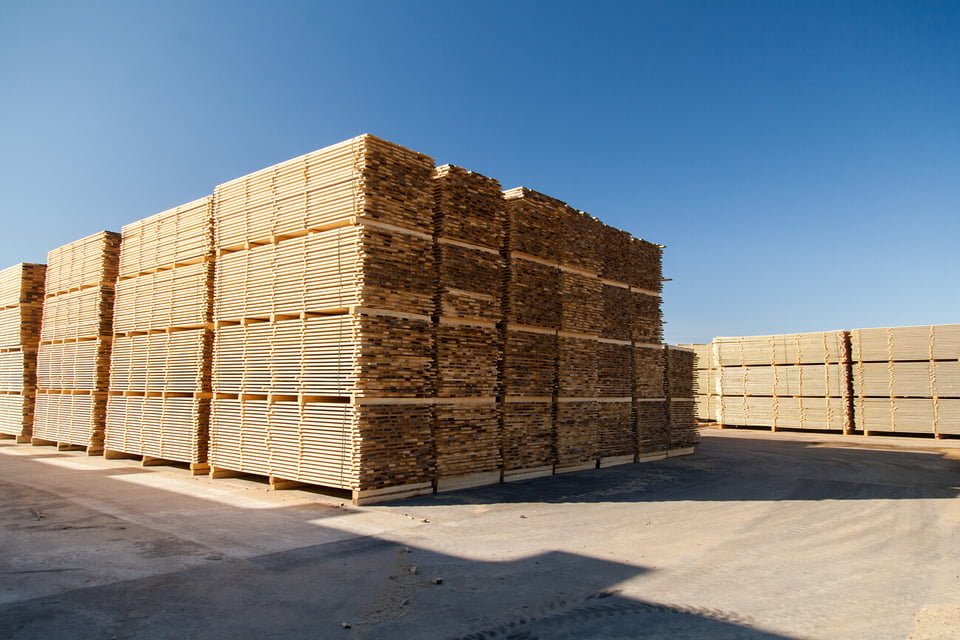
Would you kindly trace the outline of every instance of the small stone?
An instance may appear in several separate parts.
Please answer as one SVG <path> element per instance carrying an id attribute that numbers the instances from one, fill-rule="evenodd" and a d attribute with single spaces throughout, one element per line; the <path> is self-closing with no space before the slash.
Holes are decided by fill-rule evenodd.
<path id="1" fill-rule="evenodd" d="M 421 522 L 424 523 L 430 523 L 430 520 L 428 519 L 422 519 Z"/>
<path id="2" fill-rule="evenodd" d="M 351 624 L 347 622 L 343 622 L 342 621 L 341 626 L 343 629 L 349 629 L 351 628 Z"/>
<path id="3" fill-rule="evenodd" d="M 526 515 L 522 514 L 521 513 L 519 517 L 522 519 L 526 519 L 527 517 Z"/>
<path id="4" fill-rule="evenodd" d="M 408 547 L 403 547 L 401 552 L 408 553 L 410 552 L 410 548 Z"/>
<path id="5" fill-rule="evenodd" d="M 415 566 L 411 566 L 408 570 L 410 574 L 415 575 L 418 573 L 418 568 Z"/>
<path id="6" fill-rule="evenodd" d="M 444 584 L 443 583 L 443 579 L 439 577 L 437 577 L 431 580 L 431 584 L 438 585 Z"/>

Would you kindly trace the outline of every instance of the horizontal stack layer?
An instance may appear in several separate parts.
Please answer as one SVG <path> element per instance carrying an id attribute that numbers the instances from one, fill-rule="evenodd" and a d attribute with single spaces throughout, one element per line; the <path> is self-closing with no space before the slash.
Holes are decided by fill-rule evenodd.
<path id="1" fill-rule="evenodd" d="M 762 367 L 758 366 L 734 367 L 722 367 L 719 372 L 719 384 L 725 395 L 768 395 L 792 397 L 797 396 L 843 396 L 846 382 L 845 366 L 841 364 L 805 364 L 807 365 Z"/>
<path id="2" fill-rule="evenodd" d="M 212 232 L 212 197 L 204 197 L 124 226 L 115 303 L 114 332 L 106 423 L 106 449 L 116 452 L 187 463 L 196 471 L 205 471 L 208 441 L 212 336 L 213 237 Z"/>
<path id="3" fill-rule="evenodd" d="M 218 250 L 238 250 L 286 236 L 300 235 L 306 230 L 317 230 L 340 225 L 354 218 L 361 218 L 428 234 L 432 233 L 430 178 L 434 167 L 431 158 L 367 134 L 354 138 L 269 167 L 218 186 L 216 190 L 215 224 Z"/>
<path id="4" fill-rule="evenodd" d="M 799 365 L 806 364 L 843 363 L 849 358 L 844 343 L 847 332 L 839 331 L 826 332 L 742 337 L 719 337 L 714 339 L 713 344 L 716 351 L 717 366 Z"/>
<path id="5" fill-rule="evenodd" d="M 109 399 L 107 446 L 109 450 L 167 460 L 189 462 L 194 470 L 203 470 L 205 466 L 202 462 L 206 457 L 206 437 L 209 419 L 209 402 L 195 393 L 178 395 L 170 392 L 158 393 L 150 394 L 112 395 Z"/>
<path id="6" fill-rule="evenodd" d="M 840 430 L 845 429 L 846 413 L 846 400 L 842 398 L 801 397 L 797 398 L 734 396 L 721 396 L 719 409 L 723 418 L 723 425 L 768 426 L 773 428 L 790 429 Z"/>
<path id="7" fill-rule="evenodd" d="M 118 272 L 121 237 L 119 233 L 102 231 L 49 252 L 40 347 L 38 353 L 38 387 L 37 412 L 33 434 L 34 443 L 56 443 L 86 448 L 88 454 L 100 454 L 103 450 L 107 392 L 108 388 L 115 284 Z"/>
<path id="8" fill-rule="evenodd" d="M 21 442 L 29 441 L 32 435 L 35 407 L 37 350 L 40 337 L 46 270 L 46 265 L 21 263 L 0 271 L 0 435 L 14 437 Z"/>
<path id="9" fill-rule="evenodd" d="M 960 406 L 960 324 L 853 330 L 850 334 L 852 361 L 853 402 L 856 428 L 865 432 L 892 432 L 943 435 L 959 435 L 960 414 L 954 413 Z"/>

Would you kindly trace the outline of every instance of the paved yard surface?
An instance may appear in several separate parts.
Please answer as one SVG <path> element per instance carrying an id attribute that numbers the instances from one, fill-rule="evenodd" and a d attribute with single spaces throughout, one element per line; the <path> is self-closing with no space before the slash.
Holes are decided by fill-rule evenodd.
<path id="1" fill-rule="evenodd" d="M 960 638 L 960 441 L 900 440 L 706 430 L 695 456 L 424 497 L 391 504 L 357 508 L 311 490 L 272 491 L 256 479 L 209 480 L 174 467 L 143 467 L 134 461 L 112 460 L 0 441 L 0 638 L 202 638 L 206 640 L 259 638 L 513 638 L 517 639 L 650 638 L 804 638 Z"/>

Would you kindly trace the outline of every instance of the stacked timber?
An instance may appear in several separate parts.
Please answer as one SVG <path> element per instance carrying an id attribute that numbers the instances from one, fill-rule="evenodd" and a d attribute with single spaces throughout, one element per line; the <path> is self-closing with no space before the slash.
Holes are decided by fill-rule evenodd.
<path id="1" fill-rule="evenodd" d="M 187 463 L 196 474 L 207 471 L 212 335 L 211 315 L 213 274 L 212 198 L 208 196 L 173 208 L 124 226 L 115 304 L 114 333 L 106 428 L 107 456 L 143 456 L 144 463 L 168 461 Z"/>
<path id="2" fill-rule="evenodd" d="M 563 235 L 556 232 L 562 228 L 568 209 L 565 203 L 525 188 L 516 188 L 503 192 L 505 216 L 501 248 L 505 264 L 502 315 L 502 333 L 503 351 L 500 374 L 502 406 L 503 456 L 503 476 L 506 481 L 552 474 L 557 464 L 560 435 L 557 411 L 558 338 L 563 312 L 561 257 L 563 253 Z"/>
<path id="3" fill-rule="evenodd" d="M 437 277 L 433 318 L 435 346 L 436 396 L 434 432 L 435 459 L 438 490 L 499 482 L 502 463 L 503 433 L 497 401 L 501 336 L 497 324 L 500 320 L 504 266 L 500 251 L 504 222 L 504 209 L 500 186 L 497 181 L 459 167 L 444 164 L 433 172 L 435 263 Z"/>
<path id="4" fill-rule="evenodd" d="M 852 427 L 850 400 L 849 336 L 843 331 L 729 338 L 716 338 L 712 344 L 713 356 L 717 368 L 714 373 L 718 402 L 716 408 L 717 422 L 727 426 L 761 426 L 773 429 L 804 429 L 849 431 Z"/>
<path id="5" fill-rule="evenodd" d="M 716 388 L 716 368 L 714 364 L 712 344 L 687 344 L 679 346 L 693 350 L 695 354 L 695 362 L 694 375 L 695 381 L 696 415 L 698 422 L 714 422 L 716 418 L 715 406 L 717 401 Z"/>
<path id="6" fill-rule="evenodd" d="M 675 346 L 668 346 L 665 351 L 665 390 L 668 401 L 668 419 L 670 426 L 670 450 L 690 449 L 695 446 L 699 440 L 696 428 L 696 404 L 697 380 L 694 374 L 696 354 L 693 350 Z"/>
<path id="7" fill-rule="evenodd" d="M 665 381 L 660 303 L 662 247 L 635 238 L 553 198 L 524 188 L 505 191 L 507 215 L 503 254 L 507 261 L 504 302 L 503 413 L 505 439 L 513 433 L 553 433 L 553 469 L 558 472 L 634 461 L 638 452 L 669 451 L 671 444 L 668 404 L 663 392 Z M 515 472 L 524 476 L 549 468 L 550 461 L 539 437 L 530 442 L 543 456 L 532 469 L 510 463 L 509 454 L 529 464 L 531 457 L 516 450 L 523 447 L 522 436 L 511 440 L 512 450 L 505 449 L 505 479 Z M 552 397 L 547 393 L 552 349 L 554 376 Z M 536 430 L 523 423 L 536 416 L 543 421 Z M 553 414 L 530 405 L 553 403 Z M 532 377 L 537 377 L 540 386 L 529 384 Z"/>
<path id="8" fill-rule="evenodd" d="M 866 433 L 888 432 L 942 435 L 960 435 L 960 324 L 853 330 L 850 335 L 853 376 L 853 401 L 856 428 Z"/>
<path id="9" fill-rule="evenodd" d="M 0 270 L 0 437 L 14 438 L 21 443 L 31 441 L 35 410 L 37 351 L 39 342 L 45 285 L 46 265 L 22 263 Z"/>
<path id="10" fill-rule="evenodd" d="M 213 393 L 209 460 L 213 475 L 234 472 L 268 475 L 276 487 L 303 482 L 350 490 L 358 503 L 432 491 L 435 474 L 434 410 L 435 380 L 434 316 L 436 292 L 433 193 L 433 161 L 429 158 L 367 134 L 222 184 L 215 191 L 214 222 L 217 256 L 214 315 L 217 328 L 213 357 Z M 446 457 L 452 469 L 464 464 Z M 474 334 L 460 342 L 477 342 Z"/>
<path id="11" fill-rule="evenodd" d="M 36 444 L 56 444 L 62 448 L 84 448 L 90 456 L 103 453 L 106 409 L 112 339 L 111 327 L 121 238 L 119 233 L 102 231 L 49 252 L 41 333 L 37 361 L 38 392 L 32 442 Z"/>

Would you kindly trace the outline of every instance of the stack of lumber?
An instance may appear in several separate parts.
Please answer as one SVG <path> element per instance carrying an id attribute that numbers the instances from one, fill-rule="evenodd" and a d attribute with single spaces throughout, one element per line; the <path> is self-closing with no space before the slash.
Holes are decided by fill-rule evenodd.
<path id="1" fill-rule="evenodd" d="M 217 329 L 213 357 L 213 392 L 209 461 L 214 474 L 228 471 L 268 475 L 277 487 L 303 481 L 352 491 L 356 502 L 432 491 L 435 472 L 433 431 L 435 374 L 434 321 L 436 290 L 432 158 L 365 134 L 216 187 L 213 212 L 217 254 L 214 312 Z"/>
<path id="2" fill-rule="evenodd" d="M 119 233 L 102 231 L 49 252 L 41 333 L 37 361 L 38 390 L 33 437 L 34 444 L 57 444 L 63 447 L 83 447 L 91 456 L 103 453 L 105 419 L 112 338 L 111 327 L 121 238 Z"/>
<path id="3" fill-rule="evenodd" d="M 713 375 L 717 397 L 716 420 L 726 426 L 761 426 L 780 429 L 850 430 L 852 426 L 849 408 L 849 337 L 844 331 L 724 338 L 716 338 L 712 344 L 713 358 L 716 365 Z"/>
<path id="4" fill-rule="evenodd" d="M 114 333 L 106 424 L 107 456 L 136 455 L 151 459 L 188 463 L 194 472 L 206 471 L 212 332 L 211 320 L 213 257 L 210 197 L 205 197 L 123 226 L 115 304 Z"/>
<path id="5" fill-rule="evenodd" d="M 500 254 L 505 214 L 500 185 L 497 181 L 456 166 L 442 165 L 433 172 L 435 263 L 437 277 L 434 309 L 436 396 L 434 435 L 438 490 L 499 482 L 502 463 L 502 424 L 497 402 L 502 335 L 497 325 L 501 317 L 501 301 L 504 264 Z"/>
<path id="6" fill-rule="evenodd" d="M 697 391 L 697 380 L 694 374 L 696 355 L 693 350 L 677 346 L 668 346 L 665 350 L 665 389 L 668 400 L 668 419 L 670 426 L 670 450 L 686 449 L 696 446 L 698 439 L 696 424 L 695 395 Z"/>
<path id="7" fill-rule="evenodd" d="M 504 436 L 503 465 L 505 480 L 552 474 L 557 463 L 558 441 L 563 437 L 558 431 L 557 415 L 558 335 L 563 314 L 560 260 L 563 252 L 563 235 L 559 233 L 568 209 L 565 203 L 525 188 L 516 188 L 503 192 L 504 230 L 501 246 L 505 260 L 503 307 L 503 355 L 501 361 L 502 427 Z"/>
<path id="8" fill-rule="evenodd" d="M 856 428 L 866 433 L 887 432 L 947 435 L 960 435 L 960 324 L 853 330 L 850 333 L 853 376 L 854 413 Z"/>
<path id="9" fill-rule="evenodd" d="M 669 399 L 667 393 L 667 359 L 664 347 L 660 345 L 639 344 L 632 347 L 634 368 L 633 397 L 635 410 L 638 450 L 641 455 L 655 454 L 670 450 Z"/>
<path id="10" fill-rule="evenodd" d="M 29 442 L 32 436 L 36 390 L 36 364 L 43 304 L 46 265 L 22 263 L 0 271 L 0 437 L 16 438 L 18 442 Z"/>
<path id="11" fill-rule="evenodd" d="M 713 349 L 711 344 L 688 344 L 679 346 L 693 350 L 695 354 L 695 362 L 694 375 L 695 381 L 696 415 L 698 422 L 713 422 L 717 419 L 715 406 L 717 402 L 716 385 L 717 369 L 714 365 Z"/>

